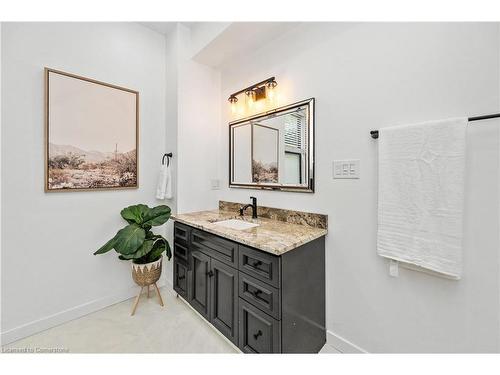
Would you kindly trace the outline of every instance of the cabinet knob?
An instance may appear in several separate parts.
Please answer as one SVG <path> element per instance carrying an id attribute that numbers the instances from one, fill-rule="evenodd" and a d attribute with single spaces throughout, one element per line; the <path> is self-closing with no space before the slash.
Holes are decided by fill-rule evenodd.
<path id="1" fill-rule="evenodd" d="M 210 271 L 206 273 L 209 277 L 212 277 L 214 274 L 212 270 L 210 270 Z"/>
<path id="2" fill-rule="evenodd" d="M 263 263 L 260 261 L 254 261 L 252 264 L 253 267 L 257 267 L 261 265 Z"/>
<path id="3" fill-rule="evenodd" d="M 253 335 L 255 340 L 257 340 L 259 336 L 262 336 L 262 332 L 260 329 L 258 332 Z"/>
<path id="4" fill-rule="evenodd" d="M 178 276 L 178 280 L 180 280 L 185 279 L 185 275 L 181 275 L 183 276 Z"/>
<path id="5" fill-rule="evenodd" d="M 257 296 L 263 292 L 260 290 L 254 290 L 256 291 L 252 291 L 251 294 L 255 297 L 259 297 Z"/>

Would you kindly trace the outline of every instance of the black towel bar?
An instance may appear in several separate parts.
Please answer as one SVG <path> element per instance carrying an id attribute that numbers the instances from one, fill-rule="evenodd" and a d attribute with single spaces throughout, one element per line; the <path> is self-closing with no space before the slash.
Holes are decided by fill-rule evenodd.
<path id="1" fill-rule="evenodd" d="M 469 117 L 468 120 L 469 122 L 483 120 L 491 119 L 496 118 L 500 118 L 500 113 L 495 113 L 497 114 L 484 115 L 472 117 Z M 370 134 L 373 139 L 377 139 L 379 136 L 379 131 L 377 130 L 374 130 L 370 131 Z"/>

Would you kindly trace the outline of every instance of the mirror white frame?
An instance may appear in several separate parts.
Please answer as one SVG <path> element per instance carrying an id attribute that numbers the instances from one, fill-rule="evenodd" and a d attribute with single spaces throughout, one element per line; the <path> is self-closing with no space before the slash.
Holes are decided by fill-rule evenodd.
<path id="1" fill-rule="evenodd" d="M 230 122 L 229 125 L 229 188 L 242 188 L 268 190 L 287 191 L 314 193 L 314 126 L 315 114 L 314 105 L 315 99 L 311 98 L 306 100 L 295 103 L 249 117 Z M 254 125 L 264 126 L 260 123 L 277 116 L 305 110 L 306 128 L 306 140 L 307 148 L 303 164 L 304 176 L 304 182 L 300 184 L 294 184 L 266 182 L 249 182 L 243 181 L 237 176 L 243 173 L 235 174 L 235 161 L 239 156 L 234 154 L 235 145 L 238 141 L 235 137 L 235 131 L 245 129 L 249 124 L 250 144 L 249 151 L 251 154 L 249 168 L 250 171 L 242 174 L 252 173 L 253 166 L 254 140 Z M 276 168 L 279 172 L 279 160 L 276 161 Z M 235 148 L 240 149 L 237 143 Z"/>

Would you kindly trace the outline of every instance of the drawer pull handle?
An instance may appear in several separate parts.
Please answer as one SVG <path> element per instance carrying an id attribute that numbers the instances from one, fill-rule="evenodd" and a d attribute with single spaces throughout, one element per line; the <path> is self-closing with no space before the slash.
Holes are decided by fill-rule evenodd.
<path id="1" fill-rule="evenodd" d="M 256 291 L 252 291 L 251 294 L 255 297 L 259 297 L 257 296 L 263 292 L 260 290 L 254 290 Z"/>
<path id="2" fill-rule="evenodd" d="M 187 233 L 185 231 L 181 230 L 177 230 L 175 235 L 177 235 L 175 236 L 181 239 L 187 239 Z"/>
<path id="3" fill-rule="evenodd" d="M 257 340 L 259 336 L 262 336 L 262 332 L 260 329 L 258 332 L 253 335 L 255 340 Z"/>
<path id="4" fill-rule="evenodd" d="M 252 266 L 255 268 L 263 264 L 262 263 L 261 261 L 254 261 L 253 263 L 252 261 Z"/>
<path id="5" fill-rule="evenodd" d="M 210 270 L 210 271 L 206 273 L 209 277 L 213 277 L 214 274 L 212 270 Z"/>
<path id="6" fill-rule="evenodd" d="M 178 280 L 180 280 L 185 279 L 185 275 L 181 275 L 183 276 L 178 276 Z"/>

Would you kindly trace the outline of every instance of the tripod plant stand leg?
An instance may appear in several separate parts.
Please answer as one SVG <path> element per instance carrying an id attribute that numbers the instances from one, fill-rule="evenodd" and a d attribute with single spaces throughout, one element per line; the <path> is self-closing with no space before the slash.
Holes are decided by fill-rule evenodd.
<path id="1" fill-rule="evenodd" d="M 157 286 L 156 282 L 155 281 L 154 286 L 158 295 L 159 301 L 161 306 L 163 307 L 164 305 L 159 289 Z"/>
<path id="2" fill-rule="evenodd" d="M 132 317 L 134 315 L 139 301 L 141 295 L 144 287 L 141 287 L 141 289 L 134 302 L 131 314 Z"/>

